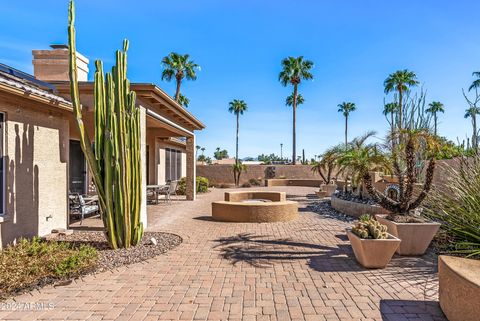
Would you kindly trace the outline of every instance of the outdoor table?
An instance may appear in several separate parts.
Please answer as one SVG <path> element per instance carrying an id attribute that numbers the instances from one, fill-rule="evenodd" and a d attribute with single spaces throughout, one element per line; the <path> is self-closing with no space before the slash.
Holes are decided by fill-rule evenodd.
<path id="1" fill-rule="evenodd" d="M 153 190 L 153 192 L 155 196 L 155 204 L 158 204 L 158 198 L 160 190 L 169 186 L 164 184 L 162 185 L 147 185 L 147 190 Z"/>

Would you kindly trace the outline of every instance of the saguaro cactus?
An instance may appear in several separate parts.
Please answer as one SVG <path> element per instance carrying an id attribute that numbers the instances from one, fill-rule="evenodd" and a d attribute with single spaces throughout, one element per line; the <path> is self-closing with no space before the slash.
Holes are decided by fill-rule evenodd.
<path id="1" fill-rule="evenodd" d="M 116 51 L 116 63 L 111 72 L 104 75 L 102 61 L 95 61 L 94 96 L 95 142 L 93 149 L 89 135 L 85 130 L 82 118 L 82 108 L 80 103 L 77 74 L 76 59 L 75 32 L 74 24 L 75 16 L 74 0 L 70 0 L 68 33 L 70 60 L 70 89 L 75 118 L 80 135 L 80 142 L 97 189 L 107 240 L 113 248 L 126 247 L 139 243 L 143 235 L 143 225 L 140 221 L 141 177 L 140 132 L 140 110 L 135 106 L 136 98 L 135 92 L 130 90 L 130 83 L 126 76 L 127 70 L 127 59 L 128 41 L 124 40 L 123 51 Z"/>

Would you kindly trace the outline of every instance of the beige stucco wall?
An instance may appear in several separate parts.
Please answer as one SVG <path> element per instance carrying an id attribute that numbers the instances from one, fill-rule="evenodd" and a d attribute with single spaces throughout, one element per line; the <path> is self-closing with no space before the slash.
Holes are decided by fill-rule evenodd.
<path id="1" fill-rule="evenodd" d="M 37 235 L 41 236 L 50 233 L 53 228 L 65 228 L 67 224 L 67 214 L 68 166 L 69 126 L 68 121 L 58 112 L 48 111 L 48 107 L 31 103 L 25 99 L 10 99 L 0 96 L 0 111 L 5 113 L 5 142 L 6 212 L 1 219 L 0 228 L 1 247 L 21 236 L 30 237 Z"/>

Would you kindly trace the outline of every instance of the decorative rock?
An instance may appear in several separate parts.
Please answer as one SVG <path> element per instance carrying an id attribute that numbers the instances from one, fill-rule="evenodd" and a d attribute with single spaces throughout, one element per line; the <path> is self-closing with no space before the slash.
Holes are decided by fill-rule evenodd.
<path id="1" fill-rule="evenodd" d="M 61 228 L 56 228 L 58 229 L 53 229 L 52 232 L 54 234 L 65 235 L 69 235 L 73 234 L 73 230 L 69 229 Z"/>
<path id="2" fill-rule="evenodd" d="M 153 236 L 150 240 L 151 244 L 155 246 L 159 243 L 157 241 Z"/>

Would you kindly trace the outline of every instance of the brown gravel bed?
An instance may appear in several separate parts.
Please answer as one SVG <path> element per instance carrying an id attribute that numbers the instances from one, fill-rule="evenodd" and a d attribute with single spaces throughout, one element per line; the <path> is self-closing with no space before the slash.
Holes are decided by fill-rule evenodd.
<path id="1" fill-rule="evenodd" d="M 115 250 L 111 249 L 105 238 L 103 232 L 97 231 L 75 231 L 70 235 L 63 235 L 59 236 L 54 240 L 61 241 L 67 241 L 76 245 L 85 244 L 92 246 L 98 250 L 98 259 L 97 266 L 94 273 L 110 270 L 118 267 L 144 261 L 166 252 L 182 243 L 182 238 L 175 234 L 160 232 L 145 232 L 141 244 L 127 249 L 119 249 Z M 153 245 L 151 241 L 152 237 L 156 239 L 158 245 Z"/>

